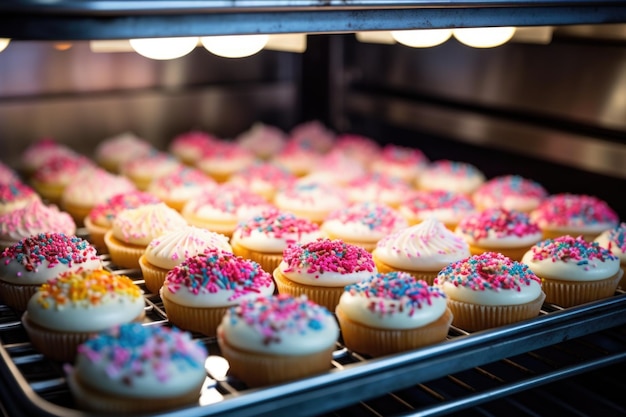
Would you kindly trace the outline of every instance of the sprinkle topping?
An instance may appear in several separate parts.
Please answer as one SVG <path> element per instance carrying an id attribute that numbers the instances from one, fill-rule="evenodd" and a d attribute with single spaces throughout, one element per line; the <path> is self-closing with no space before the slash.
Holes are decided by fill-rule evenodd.
<path id="1" fill-rule="evenodd" d="M 531 248 L 533 261 L 538 261 L 546 259 L 550 259 L 554 262 L 576 262 L 581 265 L 585 264 L 592 260 L 602 261 L 600 262 L 617 260 L 617 257 L 612 254 L 608 249 L 603 248 L 596 242 L 587 242 L 580 236 L 575 238 L 571 236 L 567 235 L 552 239 L 548 239 L 538 243 Z"/>
<path id="2" fill-rule="evenodd" d="M 29 199 L 37 195 L 36 194 L 35 191 L 30 187 L 20 182 L 12 182 L 8 183 L 0 183 L 0 204 L 9 203 L 18 200 Z"/>
<path id="3" fill-rule="evenodd" d="M 528 215 L 520 211 L 495 208 L 476 213 L 461 220 L 458 227 L 461 233 L 470 236 L 475 240 L 483 239 L 487 237 L 491 234 L 495 234 L 495 238 L 501 238 L 509 236 L 516 236 L 521 237 L 541 233 L 539 228 L 535 222 L 531 221 Z"/>
<path id="4" fill-rule="evenodd" d="M 404 200 L 403 205 L 415 213 L 428 210 L 447 209 L 451 209 L 457 212 L 466 212 L 473 211 L 475 207 L 471 199 L 466 194 L 443 190 L 433 190 L 431 191 L 416 191 Z"/>
<path id="5" fill-rule="evenodd" d="M 89 218 L 94 221 L 101 219 L 105 219 L 106 222 L 110 224 L 118 213 L 126 209 L 136 208 L 142 205 L 149 204 L 155 204 L 161 202 L 161 200 L 152 194 L 136 190 L 114 195 L 102 203 L 100 203 L 93 207 L 89 214 Z"/>
<path id="6" fill-rule="evenodd" d="M 373 202 L 354 203 L 347 207 L 333 211 L 327 216 L 326 221 L 331 220 L 336 220 L 344 224 L 349 223 L 356 223 L 365 225 L 372 231 L 378 231 L 385 234 L 391 233 L 407 225 L 405 220 L 397 211 L 386 205 Z"/>
<path id="7" fill-rule="evenodd" d="M 510 196 L 522 196 L 533 197 L 542 199 L 547 196 L 547 191 L 538 182 L 515 175 L 507 175 L 505 176 L 495 177 L 482 185 L 477 191 L 478 195 L 483 194 L 490 195 L 496 199 L 501 199 Z"/>
<path id="8" fill-rule="evenodd" d="M 371 254 L 367 251 L 357 246 L 348 244 L 340 240 L 319 239 L 312 242 L 301 244 L 297 243 L 292 245 L 287 246 L 283 252 L 283 261 L 287 264 L 287 268 L 283 271 L 288 273 L 294 271 L 299 273 L 303 271 L 309 274 L 324 274 L 324 272 L 337 272 L 341 274 L 348 274 L 365 271 L 370 272 L 374 272 L 374 265 Z"/>
<path id="9" fill-rule="evenodd" d="M 593 196 L 570 194 L 559 194 L 548 197 L 533 213 L 533 217 L 539 222 L 544 222 L 551 225 L 564 226 L 575 224 L 583 224 L 612 223 L 617 224 L 619 220 L 617 213 L 610 208 L 606 202 Z"/>
<path id="10" fill-rule="evenodd" d="M 475 291 L 482 291 L 491 290 L 495 291 L 504 290 L 514 290 L 520 292 L 522 288 L 530 285 L 533 280 L 540 284 L 541 280 L 524 264 L 513 260 L 499 253 L 491 252 L 486 252 L 453 263 L 442 269 L 434 281 L 435 285 L 440 285 L 446 282 L 452 283 L 456 287 L 463 286 Z"/>
<path id="11" fill-rule="evenodd" d="M 297 242 L 303 234 L 319 231 L 319 226 L 315 223 L 305 219 L 296 217 L 295 215 L 272 208 L 242 223 L 237 227 L 242 237 L 250 236 L 253 231 L 256 231 L 275 236 L 276 238 L 289 237 L 291 242 Z M 295 239 L 290 238 L 295 235 Z"/>
<path id="12" fill-rule="evenodd" d="M 609 231 L 608 238 L 608 249 L 610 250 L 614 247 L 619 248 L 622 252 L 626 252 L 626 223 L 622 222 L 622 223 Z"/>

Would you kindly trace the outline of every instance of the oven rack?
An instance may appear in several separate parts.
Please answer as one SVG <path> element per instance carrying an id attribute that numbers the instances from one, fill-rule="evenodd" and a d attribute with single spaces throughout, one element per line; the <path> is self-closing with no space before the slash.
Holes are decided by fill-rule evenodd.
<path id="1" fill-rule="evenodd" d="M 375 359 L 364 357 L 345 348 L 339 339 L 330 371 L 320 375 L 270 387 L 251 389 L 226 373 L 227 365 L 221 356 L 215 338 L 194 334 L 207 348 L 209 355 L 206 365 L 208 377 L 197 405 L 153 415 L 173 417 L 226 416 L 320 416 L 324 415 L 419 416 L 449 415 L 464 410 L 478 411 L 477 406 L 501 398 L 510 404 L 512 395 L 526 392 L 535 387 L 562 380 L 611 365 L 620 366 L 626 364 L 626 293 L 619 289 L 613 297 L 567 309 L 545 303 L 538 318 L 498 328 L 472 333 L 452 326 L 446 341 L 436 345 L 409 352 Z M 76 409 L 65 380 L 62 364 L 46 359 L 32 347 L 15 311 L 0 304 L 0 401 L 7 416 L 37 416 L 91 417 L 95 414 Z M 168 324 L 166 312 L 158 295 L 147 292 L 139 270 L 120 269 L 111 263 L 108 255 L 101 255 L 107 269 L 131 277 L 145 292 L 147 325 Z M 626 414 L 626 409 L 603 400 L 601 405 L 610 410 L 610 415 Z"/>

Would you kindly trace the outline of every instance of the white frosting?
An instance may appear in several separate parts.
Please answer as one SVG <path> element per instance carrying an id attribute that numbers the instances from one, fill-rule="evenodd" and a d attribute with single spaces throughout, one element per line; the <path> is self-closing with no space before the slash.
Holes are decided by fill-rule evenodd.
<path id="1" fill-rule="evenodd" d="M 427 209 L 421 210 L 417 213 L 409 208 L 402 205 L 397 208 L 401 214 L 407 218 L 413 218 L 417 221 L 422 221 L 431 218 L 435 218 L 444 223 L 449 224 L 454 224 L 459 222 L 463 218 L 474 213 L 474 210 L 465 211 L 451 208 Z"/>
<path id="2" fill-rule="evenodd" d="M 196 293 L 191 292 L 188 287 L 183 286 L 175 292 L 170 291 L 168 287 L 167 279 L 160 291 L 160 296 L 169 300 L 175 303 L 189 307 L 206 308 L 226 307 L 235 305 L 243 300 L 248 299 L 255 298 L 259 296 L 269 296 L 273 294 L 275 287 L 273 281 L 269 286 L 258 288 L 258 291 L 250 291 L 246 293 L 241 293 L 241 290 L 225 289 L 221 289 L 215 292 L 210 292 L 204 289 Z"/>
<path id="3" fill-rule="evenodd" d="M 620 263 L 619 259 L 606 259 L 604 262 L 596 259 L 587 259 L 587 263 L 582 263 L 578 260 L 574 259 L 569 259 L 566 261 L 554 261 L 549 257 L 542 259 L 533 260 L 533 253 L 531 249 L 522 257 L 522 263 L 528 265 L 532 271 L 540 277 L 558 280 L 573 281 L 592 281 L 606 279 L 616 274 L 620 268 Z"/>
<path id="4" fill-rule="evenodd" d="M 521 305 L 535 300 L 542 294 L 541 285 L 535 281 L 530 281 L 529 285 L 522 287 L 521 292 L 514 289 L 500 289 L 496 290 L 490 289 L 478 290 L 474 290 L 465 286 L 455 286 L 454 283 L 447 281 L 439 285 L 446 294 L 449 299 L 474 304 L 493 306 L 508 305 Z"/>
<path id="5" fill-rule="evenodd" d="M 147 247 L 144 255 L 146 260 L 151 264 L 160 268 L 169 270 L 180 264 L 187 258 L 201 253 L 210 248 L 217 248 L 225 251 L 232 252 L 230 245 L 226 236 L 193 226 L 188 226 L 183 228 L 170 231 L 160 236 L 153 239 Z"/>
<path id="6" fill-rule="evenodd" d="M 345 222 L 335 219 L 324 221 L 321 229 L 333 236 L 352 242 L 356 241 L 360 242 L 375 243 L 389 234 L 382 230 L 372 229 L 367 225 L 357 221 Z M 399 225 L 398 229 L 406 228 L 409 225 L 405 222 Z"/>
<path id="7" fill-rule="evenodd" d="M 281 273 L 290 280 L 301 284 L 322 287 L 342 287 L 366 279 L 377 272 L 375 271 L 357 271 L 348 273 L 344 273 L 332 271 L 325 271 L 322 273 L 316 272 L 310 273 L 302 269 L 299 271 L 295 268 L 290 271 L 286 271 L 290 267 L 282 260 L 278 267 L 278 268 Z"/>
<path id="8" fill-rule="evenodd" d="M 70 204 L 85 207 L 92 207 L 100 203 L 105 203 L 107 199 L 115 195 L 136 190 L 136 188 L 130 180 L 122 176 L 112 174 L 101 169 L 89 169 L 80 173 L 64 188 L 62 196 L 62 204 Z"/>
<path id="9" fill-rule="evenodd" d="M 155 238 L 167 232 L 188 226 L 186 220 L 175 210 L 169 207 L 164 203 L 157 203 L 159 204 L 144 205 L 137 208 L 122 210 L 116 217 L 112 226 L 113 236 L 119 240 L 131 244 L 141 246 L 147 246 Z"/>
<path id="10" fill-rule="evenodd" d="M 54 266 L 50 266 L 50 262 L 44 259 L 36 269 L 30 271 L 26 269 L 24 265 L 13 258 L 2 257 L 0 260 L 0 280 L 19 285 L 40 285 L 62 273 L 70 271 L 78 271 L 80 268 L 89 270 L 96 269 L 101 269 L 103 265 L 99 258 L 93 259 L 89 259 L 82 263 L 72 262 L 70 266 L 64 263 L 58 262 Z M 94 254 L 95 250 L 91 247 Z"/>
<path id="11" fill-rule="evenodd" d="M 342 190 L 338 188 L 325 183 L 306 182 L 302 183 L 297 183 L 287 189 L 279 190 L 274 199 L 274 203 L 280 210 L 299 212 L 303 211 L 315 213 L 316 220 L 323 220 L 326 214 L 333 210 L 338 209 L 346 205 L 347 201 Z"/>
<path id="12" fill-rule="evenodd" d="M 451 263 L 470 256 L 468 244 L 462 238 L 446 228 L 440 221 L 430 218 L 416 225 L 400 230 L 379 241 L 372 254 L 386 264 L 395 267 L 408 270 L 437 271 Z"/>
<path id="13" fill-rule="evenodd" d="M 611 234 L 611 230 L 606 230 L 598 236 L 595 240 L 602 247 L 610 250 L 613 255 L 617 256 L 622 264 L 626 263 L 626 244 L 624 247 L 620 247 L 619 243 L 610 239 Z M 619 227 L 620 227 L 623 235 L 626 228 L 626 223 L 622 223 Z"/>
<path id="14" fill-rule="evenodd" d="M 403 300 L 394 300 L 382 297 L 369 297 L 365 296 L 361 293 L 353 293 L 346 291 L 341 296 L 339 302 L 339 306 L 345 315 L 351 320 L 371 327 L 387 329 L 408 329 L 422 327 L 427 325 L 437 320 L 445 313 L 447 306 L 446 298 L 442 297 L 430 297 L 431 304 L 424 303 L 420 308 L 413 311 L 408 308 L 398 309 L 397 307 L 403 303 Z M 384 314 L 372 311 L 371 306 L 374 303 L 380 306 L 384 304 L 383 311 L 394 311 L 394 314 Z"/>
<path id="15" fill-rule="evenodd" d="M 240 230 L 235 230 L 231 242 L 236 242 L 251 250 L 270 253 L 282 253 L 287 245 L 293 242 L 306 243 L 314 241 L 323 236 L 320 230 L 308 232 L 295 233 L 282 233 L 279 238 L 274 234 L 270 234 L 264 231 L 256 230 L 252 230 L 249 235 L 243 236 Z"/>
<path id="16" fill-rule="evenodd" d="M 493 230 L 488 230 L 485 238 L 475 239 L 469 234 L 465 234 L 458 228 L 454 231 L 461 236 L 471 245 L 476 245 L 487 248 L 516 248 L 520 247 L 531 246 L 538 242 L 542 239 L 542 235 L 541 231 L 534 233 L 523 236 L 512 235 L 504 236 L 500 236 Z"/>
<path id="17" fill-rule="evenodd" d="M 39 200 L 37 200 L 26 206 L 8 213 L 0 215 L 0 241 L 9 246 L 25 238 L 41 233 L 55 232 L 70 235 L 74 235 L 76 231 L 76 226 L 71 216 L 67 213 L 59 210 L 57 206 L 53 205 L 46 205 Z"/>
<path id="18" fill-rule="evenodd" d="M 474 194 L 475 203 L 480 207 L 487 208 L 493 208 L 500 207 L 509 210 L 517 210 L 525 212 L 529 212 L 538 207 L 542 200 L 541 198 L 523 195 L 518 195 L 494 196 L 483 194 Z"/>

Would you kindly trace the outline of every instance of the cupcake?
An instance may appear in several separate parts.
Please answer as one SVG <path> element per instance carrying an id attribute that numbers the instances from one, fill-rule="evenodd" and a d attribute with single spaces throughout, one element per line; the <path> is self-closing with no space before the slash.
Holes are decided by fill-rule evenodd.
<path id="1" fill-rule="evenodd" d="M 182 228 L 170 231 L 153 239 L 146 248 L 144 253 L 138 260 L 147 289 L 153 293 L 158 294 L 168 272 L 188 258 L 215 248 L 225 251 L 233 252 L 228 242 L 228 238 L 223 235 L 190 225 Z"/>
<path id="2" fill-rule="evenodd" d="M 15 210 L 23 208 L 31 203 L 41 201 L 41 199 L 33 188 L 21 182 L 17 181 L 18 182 L 0 183 L 0 215 L 5 215 Z"/>
<path id="3" fill-rule="evenodd" d="M 8 213 L 0 215 L 0 248 L 4 249 L 9 247 L 28 237 L 42 233 L 62 233 L 66 235 L 74 235 L 76 232 L 76 225 L 69 214 L 59 210 L 55 205 L 46 205 L 38 199 L 26 206 Z"/>
<path id="4" fill-rule="evenodd" d="M 102 263 L 97 254 L 96 249 L 85 240 L 76 236 L 47 232 L 30 236 L 7 248 L 0 255 L 0 295 L 6 305 L 20 311 L 24 311 L 29 299 L 36 292 L 40 285 L 62 273 L 82 269 L 102 269 Z"/>
<path id="5" fill-rule="evenodd" d="M 358 160 L 362 166 L 368 168 L 372 162 L 377 158 L 381 151 L 381 146 L 373 139 L 362 135 L 351 133 L 344 133 L 337 136 L 333 147 L 333 151 L 342 153 L 350 158 Z"/>
<path id="6" fill-rule="evenodd" d="M 60 143 L 51 138 L 44 138 L 29 145 L 23 152 L 20 157 L 20 167 L 22 172 L 27 179 L 51 158 L 62 156 L 68 156 L 73 157 L 77 155 L 74 151 L 67 146 Z"/>
<path id="7" fill-rule="evenodd" d="M 128 161 L 146 156 L 155 150 L 150 143 L 130 132 L 126 132 L 104 139 L 95 147 L 94 158 L 97 164 L 104 169 L 110 172 L 118 174 L 120 171 L 120 166 Z"/>
<path id="8" fill-rule="evenodd" d="M 440 289 L 429 285 L 424 280 L 415 280 L 413 276 L 402 272 L 391 272 L 384 274 L 376 274 L 363 281 L 347 286 L 340 299 L 336 309 L 336 315 L 339 323 L 344 344 L 348 349 L 372 356 L 381 356 L 410 350 L 445 341 L 452 321 L 452 314 L 447 305 L 446 297 Z"/>
<path id="9" fill-rule="evenodd" d="M 79 346 L 74 366 L 68 364 L 64 367 L 69 387 L 78 408 L 95 412 L 127 415 L 158 412 L 197 404 L 206 375 L 204 363 L 208 355 L 206 348 L 197 340 L 193 340 L 188 332 L 164 326 L 146 326 L 136 323 L 130 323 L 117 326 L 97 334 Z"/>
<path id="10" fill-rule="evenodd" d="M 476 206 L 480 210 L 484 210 L 490 208 L 504 208 L 510 210 L 516 210 L 528 213 L 538 207 L 541 202 L 549 195 L 543 186 L 537 182 L 517 175 L 506 175 L 493 178 L 485 182 L 473 193 L 472 197 Z"/>
<path id="11" fill-rule="evenodd" d="M 325 183 L 303 183 L 297 182 L 278 191 L 275 196 L 273 202 L 278 209 L 286 212 L 290 212 L 301 218 L 307 219 L 320 225 L 324 220 L 332 211 L 340 209 L 344 207 L 348 204 L 348 200 L 343 189 L 333 185 Z"/>
<path id="12" fill-rule="evenodd" d="M 416 225 L 402 229 L 380 240 L 372 253 L 378 272 L 385 273 L 395 271 L 410 273 L 416 279 L 426 281 L 430 286 L 441 269 L 451 263 L 470 256 L 468 244 L 460 237 L 448 229 L 438 220 L 430 218 Z"/>
<path id="13" fill-rule="evenodd" d="M 230 238 L 239 223 L 247 220 L 265 210 L 274 207 L 262 197 L 246 188 L 235 184 L 225 183 L 205 191 L 199 195 L 190 199 L 184 206 L 181 212 L 189 224 L 204 228 L 224 235 Z"/>
<path id="14" fill-rule="evenodd" d="M 227 182 L 231 177 L 253 164 L 257 160 L 252 152 L 236 143 L 225 140 L 221 140 L 213 143 L 211 147 L 207 148 L 197 161 L 194 166 L 219 183 Z"/>
<path id="15" fill-rule="evenodd" d="M 21 182 L 20 178 L 16 171 L 12 168 L 5 164 L 0 161 L 0 184 L 9 184 L 17 182 Z"/>
<path id="16" fill-rule="evenodd" d="M 398 208 L 402 201 L 413 192 L 413 189 L 408 183 L 401 179 L 382 173 L 369 173 L 349 181 L 345 186 L 349 202 L 374 202 L 388 205 L 394 208 Z"/>
<path id="17" fill-rule="evenodd" d="M 304 294 L 312 301 L 325 307 L 330 311 L 334 311 L 345 286 L 363 280 L 374 274 L 376 270 L 370 253 L 364 249 L 338 240 L 320 239 L 315 241 L 301 244 L 297 243 L 288 246 L 283 252 L 283 259 L 279 265 L 273 272 L 274 279 L 279 293 L 284 293 L 296 296 Z"/>
<path id="18" fill-rule="evenodd" d="M 588 241 L 592 241 L 602 232 L 619 224 L 619 218 L 615 211 L 604 201 L 593 196 L 572 194 L 565 193 L 553 195 L 545 199 L 531 214 L 531 218 L 538 224 L 542 231 L 544 239 L 554 238 L 565 235 L 581 236 Z"/>
<path id="19" fill-rule="evenodd" d="M 387 205 L 373 202 L 352 203 L 348 206 L 331 212 L 325 219 L 321 226 L 323 233 L 331 239 L 339 239 L 347 243 L 361 247 L 370 252 L 374 250 L 379 240 L 397 231 L 409 227 L 408 223 L 400 213 Z"/>
<path id="20" fill-rule="evenodd" d="M 608 297 L 613 295 L 623 274 L 619 259 L 607 249 L 603 248 L 596 242 L 587 242 L 581 237 L 576 238 L 566 235 L 553 239 L 547 239 L 536 244 L 523 256 L 522 262 L 529 266 L 542 280 L 543 289 L 546 295 L 546 302 L 556 304 L 565 308 Z"/>
<path id="21" fill-rule="evenodd" d="M 470 254 L 476 255 L 486 252 L 498 252 L 516 261 L 521 261 L 523 255 L 535 244 L 542 240 L 542 234 L 537 224 L 531 220 L 528 214 L 516 210 L 496 209 L 489 209 L 465 217 L 459 224 L 455 231 L 459 235 L 469 244 Z"/>
<path id="22" fill-rule="evenodd" d="M 349 156 L 345 153 L 333 150 L 328 153 L 320 157 L 311 172 L 298 180 L 299 183 L 324 183 L 343 187 L 351 181 L 364 175 L 368 172 L 363 164 L 357 159 Z"/>
<path id="23" fill-rule="evenodd" d="M 284 249 L 289 245 L 295 243 L 308 243 L 323 236 L 317 224 L 305 219 L 299 218 L 291 213 L 282 212 L 276 209 L 270 209 L 239 224 L 234 232 L 230 243 L 236 255 L 258 262 L 265 271 L 272 271 L 279 265 L 282 260 Z"/>
<path id="24" fill-rule="evenodd" d="M 288 141 L 290 145 L 300 146 L 299 147 L 312 149 L 321 154 L 328 152 L 333 146 L 336 134 L 319 120 L 312 120 L 310 121 L 303 122 L 293 127 L 289 133 Z"/>
<path id="25" fill-rule="evenodd" d="M 215 337 L 217 327 L 228 308 L 247 299 L 272 295 L 275 289 L 275 285 L 270 274 L 262 269 L 257 263 L 218 249 L 212 249 L 188 258 L 168 272 L 160 292 L 169 322 L 183 329 Z"/>
<path id="26" fill-rule="evenodd" d="M 442 289 L 448 300 L 448 306 L 453 314 L 453 325 L 470 332 L 506 325 L 538 316 L 544 300 L 546 296 L 542 290 L 541 281 L 526 264 L 517 262 L 499 253 L 487 252 L 480 255 L 474 255 L 451 264 L 442 269 L 434 281 L 434 285 Z"/>
<path id="27" fill-rule="evenodd" d="M 325 308 L 314 303 L 302 296 L 297 298 L 284 294 L 271 297 L 262 297 L 246 300 L 228 310 L 218 328 L 218 342 L 222 355 L 229 363 L 229 372 L 249 386 L 254 387 L 271 385 L 308 377 L 331 370 L 331 362 L 339 332 L 337 323 L 333 315 Z"/>
<path id="28" fill-rule="evenodd" d="M 480 187 L 486 180 L 484 175 L 478 168 L 471 164 L 464 162 L 445 160 L 438 160 L 433 162 L 421 172 L 416 182 L 417 188 L 423 190 L 441 190 L 470 195 Z"/>
<path id="29" fill-rule="evenodd" d="M 428 159 L 421 150 L 392 144 L 388 144 L 383 147 L 382 151 L 376 159 L 371 163 L 370 168 L 371 172 L 388 175 L 399 179 L 410 184 L 414 184 L 425 169 L 429 163 Z"/>
<path id="30" fill-rule="evenodd" d="M 320 152 L 312 147 L 292 142 L 288 142 L 279 153 L 275 154 L 270 160 L 270 162 L 281 167 L 297 177 L 302 177 L 312 172 L 321 156 Z"/>
<path id="31" fill-rule="evenodd" d="M 185 165 L 190 166 L 195 166 L 202 154 L 216 142 L 220 139 L 206 132 L 198 130 L 187 131 L 174 137 L 168 148 L 169 152 Z"/>
<path id="32" fill-rule="evenodd" d="M 143 191 L 147 190 L 152 181 L 172 174 L 179 170 L 182 166 L 181 162 L 171 155 L 163 152 L 154 151 L 149 154 L 127 160 L 119 166 L 120 174 L 132 181 L 136 188 Z"/>
<path id="33" fill-rule="evenodd" d="M 268 160 L 274 155 L 281 151 L 287 142 L 287 134 L 278 127 L 259 122 L 255 122 L 249 129 L 243 132 L 235 138 L 235 142 L 241 146 L 249 150 L 258 158 L 262 160 Z"/>
<path id="34" fill-rule="evenodd" d="M 144 253 L 146 248 L 153 239 L 170 231 L 177 230 L 187 226 L 185 219 L 175 210 L 162 203 L 143 205 L 136 208 L 123 210 L 115 217 L 112 227 L 105 235 L 104 240 L 112 261 L 117 267 L 130 268 L 139 268 L 139 259 Z"/>
<path id="35" fill-rule="evenodd" d="M 31 177 L 30 182 L 35 190 L 48 202 L 56 204 L 60 204 L 64 188 L 78 175 L 84 170 L 95 169 L 95 164 L 85 157 L 77 156 L 60 155 L 49 159 L 36 170 Z"/>
<path id="36" fill-rule="evenodd" d="M 106 202 L 108 198 L 121 193 L 131 192 L 136 190 L 135 185 L 129 180 L 122 176 L 110 173 L 102 169 L 96 169 L 83 171 L 72 180 L 64 189 L 61 199 L 60 207 L 71 215 L 77 225 L 82 226 L 85 218 L 96 205 Z"/>
<path id="37" fill-rule="evenodd" d="M 476 208 L 470 197 L 462 193 L 443 190 L 432 190 L 428 191 L 417 191 L 410 194 L 399 204 L 398 211 L 406 218 L 410 225 L 415 225 L 429 218 L 433 217 L 441 221 L 449 230 L 454 230 L 460 221 L 464 218 L 475 213 Z"/>
<path id="38" fill-rule="evenodd" d="M 217 185 L 215 181 L 197 169 L 188 167 L 181 167 L 168 175 L 157 178 L 151 182 L 146 191 L 154 195 L 169 206 L 180 212 L 188 201 L 208 190 L 214 189 Z"/>
<path id="39" fill-rule="evenodd" d="M 84 220 L 84 225 L 89 235 L 89 240 L 100 250 L 106 250 L 106 245 L 104 241 L 104 236 L 112 227 L 113 221 L 119 212 L 126 209 L 135 208 L 147 204 L 155 204 L 162 201 L 155 196 L 146 192 L 136 190 L 115 195 L 110 197 L 104 202 L 95 205 Z"/>
<path id="40" fill-rule="evenodd" d="M 612 254 L 620 259 L 621 270 L 626 271 L 626 223 L 622 222 L 617 226 L 607 230 L 600 234 L 595 240 L 600 246 L 609 250 Z M 626 278 L 623 276 L 619 284 L 622 288 L 626 288 Z"/>
<path id="41" fill-rule="evenodd" d="M 294 183 L 296 179 L 294 175 L 284 168 L 269 162 L 256 163 L 244 169 L 230 178 L 227 183 L 246 188 L 252 192 L 263 197 L 269 202 L 273 200 L 277 191 Z"/>
<path id="42" fill-rule="evenodd" d="M 33 346 L 45 356 L 51 359 L 64 362 L 73 362 L 77 347 L 94 334 L 114 326 L 133 321 L 142 321 L 145 315 L 145 302 L 140 288 L 125 275 L 115 275 L 105 269 L 93 270 L 81 270 L 65 273 L 44 283 L 28 302 L 26 311 L 22 317 L 22 323 Z"/>

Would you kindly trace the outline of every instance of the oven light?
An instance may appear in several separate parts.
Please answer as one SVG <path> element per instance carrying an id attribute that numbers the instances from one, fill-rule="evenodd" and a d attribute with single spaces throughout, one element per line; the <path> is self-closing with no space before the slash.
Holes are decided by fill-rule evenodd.
<path id="1" fill-rule="evenodd" d="M 441 44 L 447 41 L 452 35 L 452 29 L 422 29 L 418 30 L 405 30 L 391 31 L 391 35 L 397 42 L 406 46 L 417 48 L 433 47 Z"/>
<path id="2" fill-rule="evenodd" d="M 188 54 L 198 45 L 198 37 L 180 37 L 176 38 L 154 38 L 130 39 L 130 44 L 134 51 L 145 57 L 157 60 L 166 60 L 178 58 Z"/>
<path id="3" fill-rule="evenodd" d="M 10 43 L 10 39 L 8 38 L 0 38 L 0 52 L 1 52 L 8 47 L 9 43 Z"/>
<path id="4" fill-rule="evenodd" d="M 456 39 L 465 45 L 477 48 L 490 48 L 502 45 L 510 40 L 515 33 L 516 29 L 515 27 L 482 27 L 480 28 L 456 28 L 453 30 L 453 34 Z"/>
<path id="5" fill-rule="evenodd" d="M 257 35 L 238 35 L 216 36 L 207 36 L 199 38 L 202 44 L 209 52 L 222 57 L 231 58 L 238 58 L 250 56 L 260 51 L 268 42 L 269 35 L 265 34 L 259 34 Z"/>

